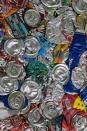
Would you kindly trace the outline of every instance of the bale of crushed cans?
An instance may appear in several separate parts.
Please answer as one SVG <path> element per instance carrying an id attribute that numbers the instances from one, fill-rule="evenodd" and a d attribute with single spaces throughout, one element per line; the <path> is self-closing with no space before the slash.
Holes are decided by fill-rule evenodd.
<path id="1" fill-rule="evenodd" d="M 1 0 L 0 3 L 0 131 L 87 131 L 87 0 Z"/>

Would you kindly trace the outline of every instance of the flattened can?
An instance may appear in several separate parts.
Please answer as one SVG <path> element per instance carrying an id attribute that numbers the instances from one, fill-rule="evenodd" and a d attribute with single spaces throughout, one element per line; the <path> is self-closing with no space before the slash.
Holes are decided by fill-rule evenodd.
<path id="1" fill-rule="evenodd" d="M 75 115 L 72 120 L 74 125 L 75 125 L 76 129 L 76 131 L 80 131 L 83 130 L 84 131 L 85 128 L 87 123 L 87 118 L 82 116 L 76 115 Z"/>
<path id="2" fill-rule="evenodd" d="M 17 80 L 11 78 L 7 76 L 3 76 L 5 77 L 0 78 L 0 95 L 3 96 L 3 95 L 7 95 L 11 92 L 17 90 L 19 85 Z"/>
<path id="3" fill-rule="evenodd" d="M 81 14 L 85 13 L 87 10 L 87 1 L 85 0 L 72 0 L 72 6 L 76 13 Z"/>
<path id="4" fill-rule="evenodd" d="M 79 67 L 76 67 L 72 70 L 72 74 L 71 79 L 74 86 L 78 89 L 79 89 L 83 88 L 87 86 L 85 79 L 85 77 L 84 73 L 85 73 L 83 69 Z"/>
<path id="5" fill-rule="evenodd" d="M 6 53 L 12 56 L 16 56 L 23 52 L 24 52 L 25 48 L 24 49 L 24 44 L 22 39 L 17 39 L 11 38 L 13 39 L 8 39 L 4 44 L 4 49 Z"/>
<path id="6" fill-rule="evenodd" d="M 66 17 L 65 17 L 62 19 L 60 27 L 63 32 L 67 35 L 70 36 L 68 35 L 73 35 L 75 30 L 74 28 L 74 24 L 72 18 L 71 20 L 70 16 Z"/>
<path id="7" fill-rule="evenodd" d="M 37 127 L 41 127 L 45 125 L 45 121 L 43 117 L 40 112 L 39 108 L 35 108 L 31 110 L 28 115 L 28 120 L 32 125 Z"/>
<path id="8" fill-rule="evenodd" d="M 24 20 L 27 25 L 31 27 L 37 27 L 40 21 L 41 20 L 40 15 L 38 11 L 39 10 L 32 9 L 28 9 L 30 10 L 26 10 L 23 17 L 24 17 Z"/>
<path id="9" fill-rule="evenodd" d="M 69 70 L 67 65 L 65 64 L 56 64 L 58 65 L 54 66 L 52 73 L 53 80 L 54 80 L 62 84 L 63 85 L 64 85 L 68 82 L 69 78 Z"/>
<path id="10" fill-rule="evenodd" d="M 40 44 L 39 41 L 34 37 L 32 36 L 26 39 L 25 40 L 25 55 L 29 56 L 30 57 L 36 57 L 38 54 L 38 52 L 40 48 Z"/>
<path id="11" fill-rule="evenodd" d="M 48 119 L 51 120 L 57 117 L 61 112 L 61 109 L 57 106 L 59 105 L 55 105 L 57 104 L 52 101 L 43 101 L 41 105 L 41 110 L 43 117 Z"/>
<path id="12" fill-rule="evenodd" d="M 8 99 L 8 103 L 11 109 L 16 110 L 20 110 L 24 107 L 25 101 L 25 97 L 22 92 L 18 91 L 16 91 L 12 92 L 10 95 L 9 93 Z"/>
<path id="13" fill-rule="evenodd" d="M 12 78 L 17 78 L 21 76 L 23 74 L 24 70 L 23 66 L 18 64 L 14 61 L 11 61 L 7 63 L 6 70 L 7 75 Z"/>
<path id="14" fill-rule="evenodd" d="M 22 84 L 21 89 L 20 89 L 31 102 L 32 103 L 38 103 L 42 97 L 41 88 L 36 82 L 26 79 L 24 83 Z"/>

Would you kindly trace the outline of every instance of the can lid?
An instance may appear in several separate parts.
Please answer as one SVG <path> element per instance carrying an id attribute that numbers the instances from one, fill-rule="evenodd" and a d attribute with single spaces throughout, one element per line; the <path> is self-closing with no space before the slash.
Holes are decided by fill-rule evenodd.
<path id="1" fill-rule="evenodd" d="M 41 105 L 41 109 L 43 117 L 47 118 L 48 119 L 52 119 L 58 116 L 59 112 L 59 109 L 58 111 L 57 107 L 53 101 L 45 101 L 47 102 L 43 102 Z"/>
<path id="2" fill-rule="evenodd" d="M 60 29 L 61 21 L 61 17 L 60 16 L 56 18 L 51 20 L 47 23 L 46 32 L 46 36 L 50 42 L 52 42 L 56 44 L 59 43 L 64 43 L 66 40 L 62 33 L 61 33 Z"/>
<path id="3" fill-rule="evenodd" d="M 41 19 L 40 20 L 40 15 L 38 11 L 33 9 L 31 9 L 27 10 L 24 14 L 24 20 L 27 25 L 31 27 L 37 27 L 37 26 L 39 23 Z"/>
<path id="4" fill-rule="evenodd" d="M 27 56 L 32 56 L 37 55 L 40 48 L 40 44 L 39 41 L 34 37 L 32 36 L 26 39 L 25 40 L 25 54 L 29 55 Z"/>
<path id="5" fill-rule="evenodd" d="M 41 119 L 42 117 L 38 108 L 35 108 L 29 112 L 28 117 L 28 121 L 33 125 L 37 125 L 37 127 L 39 123 L 40 124 L 44 121 Z"/>
<path id="6" fill-rule="evenodd" d="M 12 56 L 16 56 L 23 52 L 25 48 L 24 49 L 24 44 L 22 39 L 16 39 L 12 38 L 14 39 L 8 39 L 4 44 L 4 49 L 6 52 L 8 54 Z"/>
<path id="7" fill-rule="evenodd" d="M 52 75 L 53 79 L 57 81 L 63 85 L 64 85 L 68 82 L 69 78 L 69 70 L 67 65 L 65 64 L 58 64 L 53 68 Z"/>
<path id="8" fill-rule="evenodd" d="M 6 95 L 13 91 L 18 89 L 18 81 L 7 76 L 3 76 L 5 77 L 0 78 L 0 84 L 1 82 L 0 87 L 0 95 Z"/>
<path id="9" fill-rule="evenodd" d="M 15 91 L 11 93 L 8 98 L 8 103 L 11 109 L 12 108 L 14 110 L 21 110 L 23 108 L 25 101 L 25 97 L 22 92 L 18 91 Z"/>
<path id="10" fill-rule="evenodd" d="M 84 131 L 87 121 L 86 117 L 81 116 L 77 115 L 76 114 L 73 118 L 73 122 L 77 129 L 78 130 L 79 130 L 83 129 Z"/>
<path id="11" fill-rule="evenodd" d="M 87 85 L 85 81 L 85 77 L 83 69 L 79 67 L 75 67 L 72 71 L 72 74 L 71 79 L 74 86 L 78 89 L 80 89 L 86 87 Z"/>
<path id="12" fill-rule="evenodd" d="M 37 97 L 38 96 L 38 92 L 40 88 L 40 87 L 36 82 L 28 80 L 24 80 L 26 81 L 22 84 L 21 89 L 21 90 L 25 95 L 25 96 L 31 100 Z"/>
<path id="13" fill-rule="evenodd" d="M 60 27 L 63 32 L 67 35 L 73 35 L 74 31 L 75 31 L 74 27 L 74 23 L 72 19 L 70 17 L 69 15 L 69 17 L 65 17 L 62 19 Z"/>
<path id="14" fill-rule="evenodd" d="M 77 12 L 75 13 L 82 14 L 87 11 L 87 1 L 85 0 L 72 0 L 72 5 L 73 9 Z"/>
<path id="15" fill-rule="evenodd" d="M 11 61 L 7 63 L 6 70 L 7 75 L 12 78 L 18 78 L 21 74 L 23 71 L 23 66 L 15 63 L 15 61 Z"/>

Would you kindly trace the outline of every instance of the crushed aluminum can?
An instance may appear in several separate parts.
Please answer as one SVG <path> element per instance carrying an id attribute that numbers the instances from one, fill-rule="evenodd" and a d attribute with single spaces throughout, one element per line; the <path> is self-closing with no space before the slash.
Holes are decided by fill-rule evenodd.
<path id="1" fill-rule="evenodd" d="M 28 79 L 26 79 L 24 83 L 22 85 L 20 90 L 22 91 L 29 100 L 31 103 L 38 103 L 42 97 L 41 88 L 38 84 L 38 83 L 35 82 Z"/>
<path id="2" fill-rule="evenodd" d="M 78 89 L 80 89 L 86 87 L 87 85 L 85 78 L 85 74 L 84 76 L 85 73 L 83 69 L 79 67 L 75 67 L 72 71 L 72 74 L 71 79 L 74 86 Z"/>
<path id="3" fill-rule="evenodd" d="M 31 27 L 37 27 L 41 19 L 41 17 L 38 11 L 39 10 L 32 9 L 28 9 L 30 10 L 26 10 L 23 17 L 24 17 L 24 20 L 27 25 Z"/>
<path id="4" fill-rule="evenodd" d="M 0 94 L 1 96 L 6 95 L 7 95 L 11 92 L 17 90 L 19 85 L 18 81 L 7 76 L 2 77 L 0 79 L 0 84 L 1 82 L 0 87 Z"/>
<path id="5" fill-rule="evenodd" d="M 49 119 L 47 120 L 51 120 L 55 118 L 60 114 L 61 114 L 61 109 L 57 106 L 59 105 L 51 100 L 47 101 L 43 101 L 41 105 L 41 110 L 43 117 Z"/>
<path id="6" fill-rule="evenodd" d="M 8 39 L 4 44 L 4 49 L 6 53 L 12 56 L 16 56 L 23 52 L 24 52 L 25 48 L 24 49 L 24 44 L 22 39 L 17 39 L 11 38 L 13 39 Z"/>
<path id="7" fill-rule="evenodd" d="M 72 0 L 72 6 L 76 13 L 81 14 L 85 13 L 87 10 L 87 1 L 85 0 Z"/>
<path id="8" fill-rule="evenodd" d="M 18 64 L 14 61 L 10 61 L 9 63 L 8 61 L 6 68 L 6 72 L 9 77 L 17 79 L 21 77 L 23 74 L 24 70 L 23 66 Z"/>
<path id="9" fill-rule="evenodd" d="M 52 95 L 52 99 L 56 102 L 61 102 L 62 98 L 64 94 L 64 90 L 62 85 L 57 83 L 55 83 L 55 85 L 53 89 Z M 62 107 L 61 106 L 61 108 L 62 108 Z"/>
<path id="10" fill-rule="evenodd" d="M 13 91 L 13 92 L 9 94 L 8 99 L 8 103 L 11 109 L 16 110 L 20 110 L 24 107 L 25 101 L 25 97 L 22 92 L 18 91 Z"/>
<path id="11" fill-rule="evenodd" d="M 57 82 L 62 84 L 63 85 L 64 85 L 68 82 L 69 78 L 69 70 L 67 65 L 65 64 L 56 64 L 58 65 L 54 66 L 52 73 L 52 77 L 54 81 L 58 81 Z"/>
<path id="12" fill-rule="evenodd" d="M 56 83 L 52 81 L 52 83 L 50 83 L 47 87 L 45 100 L 48 100 L 48 102 L 50 98 L 51 99 L 54 101 L 59 103 L 61 100 L 64 94 L 63 86 L 61 84 L 57 83 Z"/>
<path id="13" fill-rule="evenodd" d="M 44 126 L 46 122 L 45 121 L 42 115 L 41 114 L 40 110 L 38 109 L 40 108 L 35 108 L 31 110 L 28 114 L 28 120 L 33 126 L 42 127 Z"/>
<path id="14" fill-rule="evenodd" d="M 35 55 L 35 58 L 38 54 L 38 52 L 40 48 L 40 44 L 39 41 L 34 37 L 32 36 L 26 39 L 25 40 L 24 44 L 25 42 L 25 55 L 28 55 L 30 57 L 34 57 Z"/>
<path id="15" fill-rule="evenodd" d="M 62 19 L 60 27 L 63 32 L 67 35 L 73 35 L 75 31 L 73 20 L 69 17 L 71 16 L 67 17 L 65 17 Z"/>
<path id="16" fill-rule="evenodd" d="M 46 32 L 46 37 L 47 37 L 49 41 L 56 43 L 54 44 L 61 43 L 62 43 L 66 41 L 65 37 L 63 35 L 60 30 L 61 20 L 61 19 L 62 18 L 58 17 L 54 19 L 53 19 L 47 23 Z"/>
<path id="17" fill-rule="evenodd" d="M 82 116 L 76 115 L 75 115 L 72 120 L 75 127 L 76 127 L 76 131 L 83 131 L 81 130 L 85 131 L 84 130 L 87 124 L 87 118 Z"/>

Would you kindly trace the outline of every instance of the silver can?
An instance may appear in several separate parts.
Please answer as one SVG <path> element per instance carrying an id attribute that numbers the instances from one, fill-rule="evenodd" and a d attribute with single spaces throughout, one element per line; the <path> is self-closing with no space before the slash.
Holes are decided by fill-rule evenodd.
<path id="1" fill-rule="evenodd" d="M 9 63 L 8 61 L 6 68 L 6 72 L 9 77 L 17 79 L 19 77 L 23 74 L 24 70 L 23 66 L 16 63 L 14 62 L 16 61 L 10 61 Z"/>
<path id="2" fill-rule="evenodd" d="M 87 0 L 72 0 L 72 6 L 76 13 L 81 14 L 85 13 L 87 10 Z"/>
<path id="3" fill-rule="evenodd" d="M 37 108 L 35 108 L 29 112 L 28 116 L 28 120 L 33 126 L 42 127 L 42 124 L 44 127 L 45 123 L 44 118 L 42 116 L 39 109 Z"/>
<path id="4" fill-rule="evenodd" d="M 8 102 L 10 107 L 14 110 L 21 110 L 23 108 L 25 101 L 25 97 L 22 92 L 18 91 L 16 91 L 12 92 L 10 95 L 9 93 Z"/>
<path id="5" fill-rule="evenodd" d="M 60 5 L 60 0 L 41 0 L 42 4 L 47 7 L 49 8 L 52 7 L 50 8 L 54 8 L 58 7 L 59 3 Z"/>
<path id="6" fill-rule="evenodd" d="M 50 41 L 55 43 L 55 44 L 59 43 L 63 43 L 67 41 L 66 40 L 64 36 L 62 34 L 60 30 L 61 21 L 61 17 L 56 17 L 58 18 L 53 19 L 47 23 L 46 34 L 46 35 L 49 40 Z"/>
<path id="7" fill-rule="evenodd" d="M 64 94 L 64 92 L 63 85 L 61 84 L 57 84 L 59 83 L 52 82 L 52 83 L 48 85 L 46 93 L 46 98 L 45 99 L 49 101 L 49 99 L 51 99 L 56 102 L 60 102 Z"/>
<path id="8" fill-rule="evenodd" d="M 18 89 L 19 83 L 18 85 L 18 81 L 7 76 L 3 76 L 5 77 L 0 78 L 0 95 L 7 95 L 11 92 Z"/>
<path id="9" fill-rule="evenodd" d="M 32 36 L 26 39 L 25 40 L 25 55 L 29 55 L 27 56 L 32 57 L 33 55 L 33 57 L 38 55 L 38 52 L 40 48 L 40 44 L 39 41 L 34 37 Z"/>
<path id="10" fill-rule="evenodd" d="M 76 67 L 72 70 L 72 74 L 71 79 L 74 86 L 78 89 L 79 89 L 83 88 L 87 86 L 87 84 L 85 80 L 85 77 L 83 69 L 79 67 Z"/>
<path id="11" fill-rule="evenodd" d="M 22 39 L 17 39 L 11 38 L 13 39 L 8 39 L 4 44 L 4 49 L 6 53 L 12 56 L 16 56 L 22 53 L 22 51 L 23 53 L 25 49 L 24 44 Z"/>
<path id="12" fill-rule="evenodd" d="M 59 83 L 55 84 L 54 89 L 53 87 L 52 98 L 55 102 L 61 102 L 62 97 L 64 96 L 64 92 L 63 85 L 61 84 L 57 84 Z"/>
<path id="13" fill-rule="evenodd" d="M 76 115 L 75 115 L 72 120 L 72 121 L 75 126 L 77 131 L 84 131 L 85 128 L 87 124 L 87 118 L 82 116 Z"/>
<path id="14" fill-rule="evenodd" d="M 62 19 L 60 27 L 63 32 L 68 35 L 73 35 L 74 31 L 75 31 L 74 26 L 73 20 L 69 17 L 71 16 L 67 17 L 65 17 Z"/>
<path id="15" fill-rule="evenodd" d="M 28 79 L 27 78 L 23 84 L 22 83 L 21 90 L 25 95 L 31 102 L 31 103 L 35 103 L 39 102 L 42 97 L 41 88 L 37 83 Z"/>
<path id="16" fill-rule="evenodd" d="M 52 74 L 53 80 L 63 85 L 64 85 L 68 82 L 69 78 L 69 70 L 67 65 L 65 64 L 57 64 L 53 69 Z"/>
<path id="17" fill-rule="evenodd" d="M 38 11 L 39 10 L 32 9 L 30 9 L 26 11 L 24 15 L 24 20 L 27 25 L 31 27 L 37 27 L 41 19 L 40 15 Z"/>
<path id="18" fill-rule="evenodd" d="M 57 104 L 52 101 L 43 101 L 41 105 L 41 111 L 44 118 L 51 120 L 55 118 L 60 114 L 61 110 L 58 106 Z"/>

